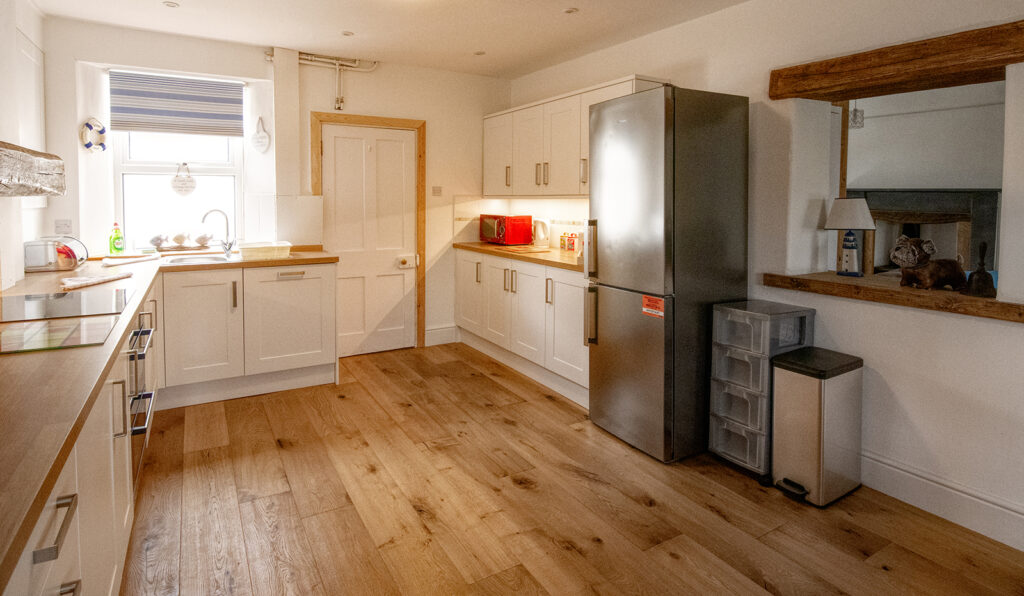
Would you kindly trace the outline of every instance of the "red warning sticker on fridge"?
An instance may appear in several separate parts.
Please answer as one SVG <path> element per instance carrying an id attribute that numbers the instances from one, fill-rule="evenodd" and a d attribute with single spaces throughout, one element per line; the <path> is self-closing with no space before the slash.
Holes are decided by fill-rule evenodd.
<path id="1" fill-rule="evenodd" d="M 657 318 L 664 318 L 664 299 L 645 295 L 642 298 L 642 313 L 645 315 Z"/>

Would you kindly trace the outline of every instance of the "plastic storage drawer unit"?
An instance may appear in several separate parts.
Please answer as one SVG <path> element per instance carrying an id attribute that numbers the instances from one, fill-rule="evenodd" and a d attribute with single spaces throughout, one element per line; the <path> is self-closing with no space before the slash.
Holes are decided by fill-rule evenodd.
<path id="1" fill-rule="evenodd" d="M 861 455 L 862 359 L 826 349 L 808 347 L 773 358 L 774 388 L 772 455 L 772 479 L 782 491 L 816 505 L 823 507 L 860 486 Z"/>
<path id="2" fill-rule="evenodd" d="M 768 356 L 810 345 L 813 339 L 813 324 L 814 310 L 785 304 L 759 300 L 752 300 L 742 302 L 714 305 L 713 328 L 714 342 L 720 345 L 737 348 L 752 353 Z"/>
<path id="3" fill-rule="evenodd" d="M 713 378 L 711 382 L 710 401 L 710 407 L 711 413 L 723 418 L 739 423 L 749 428 L 763 433 L 767 431 L 769 410 L 768 394 L 747 390 Z"/>

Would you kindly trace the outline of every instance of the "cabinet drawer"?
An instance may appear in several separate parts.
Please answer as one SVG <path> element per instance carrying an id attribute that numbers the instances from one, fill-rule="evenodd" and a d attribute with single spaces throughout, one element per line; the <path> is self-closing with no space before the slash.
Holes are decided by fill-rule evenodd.
<path id="1" fill-rule="evenodd" d="M 710 420 L 709 449 L 713 452 L 735 463 L 759 473 L 767 473 L 767 440 L 766 435 L 711 414 Z"/>
<path id="2" fill-rule="evenodd" d="M 713 378 L 711 382 L 710 403 L 711 413 L 761 432 L 767 431 L 768 427 L 769 399 L 767 393 L 760 393 L 744 389 Z"/>
<path id="3" fill-rule="evenodd" d="M 712 378 L 728 382 L 733 384 L 756 392 L 765 393 L 769 390 L 769 381 L 770 369 L 769 360 L 765 357 L 740 350 L 714 344 L 712 350 Z"/>

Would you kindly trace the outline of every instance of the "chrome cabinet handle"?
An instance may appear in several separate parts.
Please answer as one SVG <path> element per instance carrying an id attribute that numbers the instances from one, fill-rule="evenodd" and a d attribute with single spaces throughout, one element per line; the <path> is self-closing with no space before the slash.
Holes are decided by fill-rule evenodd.
<path id="1" fill-rule="evenodd" d="M 72 582 L 64 583 L 59 587 L 58 596 L 80 596 L 81 592 L 81 580 L 76 580 Z"/>
<path id="2" fill-rule="evenodd" d="M 549 162 L 543 162 L 543 184 L 548 186 L 549 182 Z"/>
<path id="3" fill-rule="evenodd" d="M 511 270 L 511 293 L 517 293 L 517 286 L 518 288 L 517 279 L 517 270 Z"/>
<path id="4" fill-rule="evenodd" d="M 121 380 L 112 382 L 112 384 L 121 385 L 122 393 L 122 432 L 114 434 L 114 438 L 119 438 L 127 436 L 129 431 L 128 426 L 128 419 L 130 415 L 128 410 L 129 406 L 127 386 L 127 381 Z"/>
<path id="5" fill-rule="evenodd" d="M 475 279 L 476 283 L 480 283 L 481 281 L 481 267 L 482 263 L 480 262 L 475 262 L 475 272 L 476 276 Z"/>
<path id="6" fill-rule="evenodd" d="M 306 272 L 303 270 L 299 271 L 279 272 L 277 274 L 278 279 L 286 279 L 290 278 L 295 280 L 304 276 Z M 237 283 L 236 281 L 232 283 Z"/>
<path id="7" fill-rule="evenodd" d="M 59 557 L 59 554 L 64 542 L 77 509 L 78 501 L 78 493 L 70 495 L 62 496 L 57 499 L 55 505 L 57 509 L 66 508 L 67 510 L 59 528 L 54 544 L 37 550 L 33 551 L 33 564 L 37 564 L 55 560 Z"/>
<path id="8" fill-rule="evenodd" d="M 592 285 L 587 287 L 587 293 L 585 296 L 584 313 L 585 311 L 584 337 L 583 342 L 584 346 L 598 343 L 597 322 L 598 301 L 597 298 L 597 285 Z"/>
<path id="9" fill-rule="evenodd" d="M 590 219 L 588 222 L 585 232 L 583 252 L 584 262 L 584 276 L 590 278 L 596 277 L 597 273 L 597 254 L 596 250 L 597 236 L 597 219 Z"/>
<path id="10" fill-rule="evenodd" d="M 157 324 L 158 310 L 159 305 L 158 300 L 155 299 L 147 301 L 152 303 L 152 326 L 154 330 L 157 329 Z"/>
<path id="11" fill-rule="evenodd" d="M 238 308 L 237 289 L 237 281 L 232 281 L 232 308 Z"/>
<path id="12" fill-rule="evenodd" d="M 541 185 L 541 163 L 535 163 L 535 185 Z"/>
<path id="13" fill-rule="evenodd" d="M 588 183 L 589 179 L 588 160 L 587 158 L 581 158 L 580 163 L 580 182 L 584 184 Z"/>
<path id="14" fill-rule="evenodd" d="M 510 270 L 506 268 L 503 271 L 503 290 L 507 292 L 509 289 L 509 276 Z"/>
<path id="15" fill-rule="evenodd" d="M 143 424 L 139 425 L 135 425 L 134 414 L 131 429 L 131 435 L 146 434 L 151 426 L 156 394 L 155 391 L 141 393 L 130 401 L 134 404 L 144 402 L 146 403 L 145 415 Z"/>
<path id="16" fill-rule="evenodd" d="M 545 278 L 545 303 L 549 304 L 553 304 L 553 291 L 552 293 L 553 279 L 551 278 Z"/>
<path id="17" fill-rule="evenodd" d="M 511 187 L 511 166 L 507 165 L 506 167 L 505 165 L 505 186 L 507 187 Z"/>
<path id="18" fill-rule="evenodd" d="M 148 315 L 150 318 L 150 328 L 154 327 L 154 316 L 153 312 L 149 311 L 143 311 L 138 314 L 138 328 L 140 330 L 145 328 L 143 320 L 143 317 Z"/>

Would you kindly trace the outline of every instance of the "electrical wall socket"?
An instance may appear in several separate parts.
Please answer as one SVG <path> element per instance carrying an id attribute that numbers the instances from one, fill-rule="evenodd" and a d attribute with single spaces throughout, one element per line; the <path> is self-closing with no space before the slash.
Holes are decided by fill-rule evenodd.
<path id="1" fill-rule="evenodd" d="M 72 220 L 68 219 L 56 219 L 54 222 L 54 233 L 57 235 L 68 235 L 72 234 Z"/>

